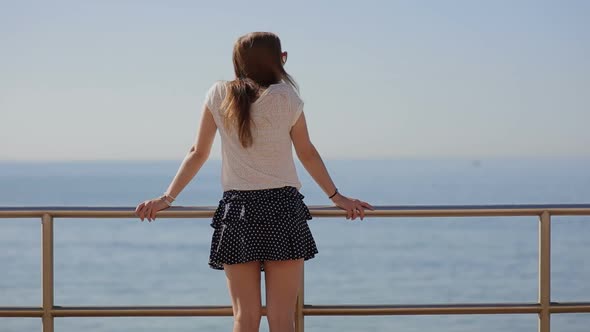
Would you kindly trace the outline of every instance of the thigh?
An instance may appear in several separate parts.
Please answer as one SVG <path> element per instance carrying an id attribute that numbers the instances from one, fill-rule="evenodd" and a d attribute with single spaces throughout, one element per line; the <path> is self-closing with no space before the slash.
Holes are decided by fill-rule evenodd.
<path id="1" fill-rule="evenodd" d="M 304 259 L 298 259 L 294 260 L 264 261 L 265 279 L 267 315 L 279 315 L 294 314 L 296 305 L 297 296 L 303 277 L 303 273 Z"/>
<path id="2" fill-rule="evenodd" d="M 259 260 L 250 262 L 237 264 L 223 264 L 226 276 L 229 293 L 231 298 L 234 315 L 259 315 L 261 312 L 261 300 L 260 283 L 261 279 L 260 264 Z"/>

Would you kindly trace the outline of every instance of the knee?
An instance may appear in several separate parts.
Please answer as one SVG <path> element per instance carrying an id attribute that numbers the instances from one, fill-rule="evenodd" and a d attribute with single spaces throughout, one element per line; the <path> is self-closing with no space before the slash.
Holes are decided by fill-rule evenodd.
<path id="1" fill-rule="evenodd" d="M 294 311 L 290 310 L 275 310 L 267 308 L 267 319 L 269 326 L 271 332 L 276 331 L 291 331 L 294 325 Z"/>
<path id="2" fill-rule="evenodd" d="M 258 331 L 262 315 L 261 313 L 261 309 L 255 310 L 240 310 L 234 314 L 234 319 L 235 323 L 241 327 L 243 331 Z"/>

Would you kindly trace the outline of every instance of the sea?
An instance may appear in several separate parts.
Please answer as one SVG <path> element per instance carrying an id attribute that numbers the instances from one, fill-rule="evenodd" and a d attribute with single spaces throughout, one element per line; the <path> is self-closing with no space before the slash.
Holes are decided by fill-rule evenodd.
<path id="1" fill-rule="evenodd" d="M 305 263 L 305 303 L 309 305 L 346 304 L 455 304 L 460 303 L 537 302 L 538 278 L 538 217 L 460 217 L 396 218 L 366 217 L 363 221 L 315 217 L 309 223 L 320 253 Z M 212 231 L 207 218 L 159 218 L 154 222 L 141 222 L 139 218 L 105 219 L 56 218 L 54 226 L 54 254 L 55 304 L 60 306 L 231 305 L 224 272 L 209 268 L 207 262 Z M 547 204 L 590 204 L 590 158 L 505 157 L 501 158 L 414 158 L 355 160 L 332 159 L 324 161 L 333 180 L 344 195 L 366 201 L 375 206 L 416 205 Z M 164 192 L 180 166 L 179 161 L 104 161 L 0 162 L 0 206 L 71 206 L 133 207 Z M 371 331 L 504 332 L 537 331 L 537 314 L 470 315 L 305 316 L 305 330 L 319 332 Z M 0 219 L 0 306 L 41 306 L 41 221 L 37 218 Z M 553 302 L 590 302 L 590 216 L 554 216 L 552 222 L 551 296 Z M 89 317 L 59 318 L 55 319 L 55 332 L 147 332 L 232 331 L 232 317 Z M 221 196 L 221 160 L 208 161 L 177 198 L 176 206 L 217 206 Z M 590 332 L 590 314 L 552 314 L 552 332 Z M 297 169 L 305 202 L 309 207 L 331 205 L 325 194 L 297 160 Z M 41 320 L 37 318 L 0 318 L 0 332 L 24 332 L 41 331 Z M 260 331 L 269 331 L 263 316 Z M 261 289 L 264 304 L 264 280 L 262 276 Z"/>

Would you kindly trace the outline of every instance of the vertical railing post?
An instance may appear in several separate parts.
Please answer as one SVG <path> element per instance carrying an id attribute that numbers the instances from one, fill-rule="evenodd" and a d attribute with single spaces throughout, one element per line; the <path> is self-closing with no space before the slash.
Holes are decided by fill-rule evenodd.
<path id="1" fill-rule="evenodd" d="M 299 292 L 297 298 L 295 316 L 295 332 L 304 332 L 304 317 L 303 313 L 304 303 L 304 287 L 305 283 L 304 270 L 304 266 L 302 269 L 301 283 Z"/>
<path id="2" fill-rule="evenodd" d="M 538 299 L 541 309 L 539 313 L 538 326 L 538 332 L 550 332 L 550 286 L 551 268 L 550 270 L 551 252 L 550 246 L 551 242 L 551 218 L 548 211 L 544 211 L 540 216 L 539 229 L 539 276 Z"/>
<path id="3" fill-rule="evenodd" d="M 52 310 L 54 305 L 53 254 L 53 217 L 47 213 L 42 216 L 42 291 L 43 295 L 42 302 L 43 313 L 42 320 L 42 328 L 43 332 L 54 332 L 54 318 L 52 314 Z"/>

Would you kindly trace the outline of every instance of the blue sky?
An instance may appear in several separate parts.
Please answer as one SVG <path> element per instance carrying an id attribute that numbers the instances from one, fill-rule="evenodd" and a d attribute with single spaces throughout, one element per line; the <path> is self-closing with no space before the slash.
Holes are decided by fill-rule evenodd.
<path id="1" fill-rule="evenodd" d="M 281 37 L 284 49 L 289 52 L 287 69 L 300 83 L 311 139 L 325 159 L 342 159 L 428 157 L 467 157 L 471 158 L 529 156 L 557 157 L 568 156 L 590 156 L 590 24 L 590 1 L 365 1 L 359 2 L 303 1 L 0 1 L 0 160 L 181 160 L 196 137 L 204 94 L 216 79 L 232 79 L 231 52 L 235 38 L 250 31 L 273 31 Z M 220 159 L 220 136 L 213 146 L 212 158 Z"/>

